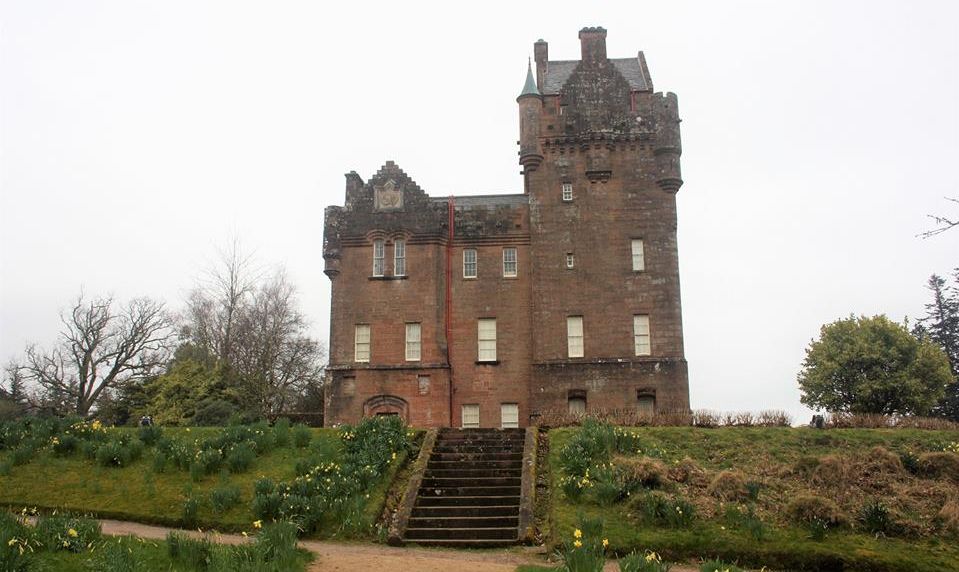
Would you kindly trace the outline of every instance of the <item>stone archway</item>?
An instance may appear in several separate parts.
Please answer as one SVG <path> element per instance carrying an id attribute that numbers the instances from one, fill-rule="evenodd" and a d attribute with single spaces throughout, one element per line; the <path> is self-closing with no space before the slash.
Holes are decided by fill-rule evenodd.
<path id="1" fill-rule="evenodd" d="M 409 409 L 408 402 L 402 398 L 394 395 L 384 395 L 371 396 L 363 405 L 363 411 L 364 417 L 368 417 L 382 415 L 397 415 L 405 422 L 409 423 Z"/>

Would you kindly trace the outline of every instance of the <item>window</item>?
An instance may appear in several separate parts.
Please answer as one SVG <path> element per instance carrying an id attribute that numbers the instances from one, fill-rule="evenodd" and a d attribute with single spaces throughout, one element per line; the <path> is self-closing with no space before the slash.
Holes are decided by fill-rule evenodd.
<path id="1" fill-rule="evenodd" d="M 419 361 L 421 358 L 421 327 L 420 323 L 406 323 L 406 340 L 405 357 L 406 361 Z"/>
<path id="2" fill-rule="evenodd" d="M 562 199 L 565 203 L 573 200 L 573 187 L 571 183 L 562 183 Z"/>
<path id="3" fill-rule="evenodd" d="M 370 362 L 371 345 L 370 324 L 357 324 L 355 327 L 355 352 L 354 361 L 359 362 Z"/>
<path id="4" fill-rule="evenodd" d="M 575 415 L 584 415 L 586 412 L 586 401 L 585 397 L 572 397 L 572 396 L 568 398 L 568 413 Z"/>
<path id="5" fill-rule="evenodd" d="M 637 408 L 639 414 L 651 416 L 655 414 L 655 395 L 651 393 L 641 393 L 638 395 Z"/>
<path id="6" fill-rule="evenodd" d="M 517 277 L 517 248 L 503 248 L 503 277 Z"/>
<path id="7" fill-rule="evenodd" d="M 464 404 L 462 407 L 462 428 L 478 428 L 480 425 L 480 412 L 478 404 Z"/>
<path id="8" fill-rule="evenodd" d="M 405 240 L 401 239 L 394 240 L 394 276 L 406 276 L 406 267 L 405 244 Z"/>
<path id="9" fill-rule="evenodd" d="M 496 361 L 496 322 L 495 318 L 478 319 L 478 361 L 485 362 L 492 361 Z"/>
<path id="10" fill-rule="evenodd" d="M 418 391 L 420 395 L 426 395 L 430 393 L 430 376 L 417 376 L 418 387 Z"/>
<path id="11" fill-rule="evenodd" d="M 380 239 L 373 241 L 373 276 L 384 276 L 384 262 L 385 248 L 384 241 Z"/>
<path id="12" fill-rule="evenodd" d="M 649 315 L 634 315 L 633 318 L 635 355 L 638 356 L 651 355 L 649 319 Z"/>
<path id="13" fill-rule="evenodd" d="M 631 243 L 632 259 L 632 267 L 633 271 L 644 271 L 645 269 L 644 244 L 643 239 L 632 239 Z"/>
<path id="14" fill-rule="evenodd" d="M 566 253 L 566 268 L 569 269 L 573 269 L 575 264 L 574 254 L 572 253 Z"/>
<path id="15" fill-rule="evenodd" d="M 569 357 L 584 357 L 583 329 L 583 316 L 571 316 L 567 318 L 568 356 Z"/>
<path id="16" fill-rule="evenodd" d="M 519 428 L 519 423 L 518 421 L 519 417 L 518 404 L 514 403 L 503 403 L 501 406 L 501 428 Z"/>
<path id="17" fill-rule="evenodd" d="M 477 251 L 474 249 L 465 249 L 463 252 L 463 278 L 477 278 Z"/>

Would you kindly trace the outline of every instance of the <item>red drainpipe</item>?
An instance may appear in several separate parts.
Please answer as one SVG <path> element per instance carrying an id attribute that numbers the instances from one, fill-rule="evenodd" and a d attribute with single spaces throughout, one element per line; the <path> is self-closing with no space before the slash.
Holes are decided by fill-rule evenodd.
<path id="1" fill-rule="evenodd" d="M 452 332 L 451 328 L 452 312 L 451 279 L 452 281 L 452 257 L 454 234 L 454 197 L 451 195 L 448 200 L 448 239 L 446 247 L 446 301 L 445 330 L 447 345 L 447 356 L 449 367 L 449 426 L 453 427 L 454 418 L 453 405 L 453 395 L 454 391 L 453 380 L 452 351 Z"/>

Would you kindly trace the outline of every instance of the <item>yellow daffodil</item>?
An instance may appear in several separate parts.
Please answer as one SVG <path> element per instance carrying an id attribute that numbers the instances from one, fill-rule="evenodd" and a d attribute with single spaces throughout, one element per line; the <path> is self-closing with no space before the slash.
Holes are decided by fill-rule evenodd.
<path id="1" fill-rule="evenodd" d="M 17 539 L 15 538 L 11 538 L 8 542 L 8 546 L 12 546 L 17 543 Z"/>
<path id="2" fill-rule="evenodd" d="M 575 529 L 573 534 L 574 538 L 578 539 L 582 538 L 582 531 L 579 529 Z"/>
<path id="3" fill-rule="evenodd" d="M 68 535 L 75 538 L 78 537 L 78 534 L 76 530 L 72 528 L 71 527 L 68 531 Z"/>
<path id="4" fill-rule="evenodd" d="M 609 543 L 608 539 L 604 538 L 603 540 L 602 538 L 602 544 L 604 548 L 608 547 Z"/>
<path id="5" fill-rule="evenodd" d="M 579 548 L 582 547 L 582 543 L 580 540 L 576 540 L 573 544 L 575 548 Z"/>
<path id="6" fill-rule="evenodd" d="M 258 529 L 262 528 L 262 520 L 257 520 L 253 522 L 253 527 Z"/>

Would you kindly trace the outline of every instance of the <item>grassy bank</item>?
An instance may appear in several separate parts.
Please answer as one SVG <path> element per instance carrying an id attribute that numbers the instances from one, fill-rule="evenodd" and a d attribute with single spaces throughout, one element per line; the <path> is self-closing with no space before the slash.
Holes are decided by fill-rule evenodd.
<path id="1" fill-rule="evenodd" d="M 801 428 L 723 428 L 711 429 L 659 427 L 615 429 L 605 427 L 556 429 L 550 432 L 550 463 L 552 487 L 551 542 L 556 546 L 568 541 L 580 521 L 591 518 L 602 519 L 610 553 L 623 554 L 653 550 L 673 561 L 720 558 L 750 566 L 810 570 L 959 570 L 959 548 L 956 525 L 945 507 L 959 498 L 959 456 L 953 452 L 959 439 L 958 431 L 839 429 L 825 431 Z"/>
<path id="2" fill-rule="evenodd" d="M 25 438 L 24 442 L 0 451 L 0 503 L 14 510 L 34 507 L 47 512 L 55 510 L 170 526 L 212 528 L 227 531 L 251 531 L 255 520 L 298 520 L 306 524 L 311 536 L 367 538 L 377 533 L 373 526 L 383 507 L 391 479 L 407 459 L 416 435 L 409 431 L 407 443 L 395 443 L 395 449 L 375 451 L 380 458 L 361 461 L 377 469 L 369 472 L 361 490 L 353 474 L 345 475 L 341 468 L 357 455 L 347 452 L 351 429 L 340 430 L 299 428 L 299 436 L 294 439 L 292 429 L 284 435 L 262 435 L 276 430 L 265 426 L 246 431 L 261 440 L 258 448 L 251 440 L 249 448 L 256 451 L 241 462 L 233 462 L 231 445 L 218 446 L 227 428 L 166 428 L 152 444 L 135 445 L 143 450 L 120 463 L 105 462 L 95 453 L 84 454 L 82 443 L 130 442 L 138 439 L 139 429 L 121 428 L 100 429 L 97 440 L 86 439 L 72 452 L 58 452 L 56 443 L 64 439 L 64 434 Z M 353 519 L 348 531 L 331 519 L 306 521 L 304 515 L 293 515 L 274 506 L 291 496 L 286 487 L 299 486 L 316 475 L 315 468 L 320 465 L 337 469 L 326 471 L 322 477 L 341 485 L 333 502 Z M 312 490 L 303 493 L 315 506 L 329 508 L 319 496 L 329 491 Z M 22 447 L 32 447 L 31 456 L 13 462 Z M 257 504 L 257 486 L 263 492 L 268 484 L 272 493 Z M 204 460 L 210 452 L 214 460 Z"/>

